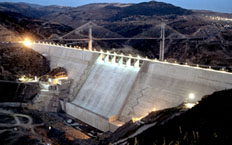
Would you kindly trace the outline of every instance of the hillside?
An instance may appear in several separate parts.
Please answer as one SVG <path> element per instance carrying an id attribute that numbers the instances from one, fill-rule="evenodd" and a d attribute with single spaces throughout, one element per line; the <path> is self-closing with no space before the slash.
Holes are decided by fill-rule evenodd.
<path id="1" fill-rule="evenodd" d="M 25 36 L 29 36 L 35 40 L 46 39 L 50 37 L 52 35 L 62 35 L 72 30 L 72 28 L 68 26 L 66 26 L 62 24 L 52 22 L 48 22 L 44 20 L 31 18 L 23 15 L 19 13 L 7 11 L 0 11 L 0 32 L 1 30 L 0 37 L 1 35 L 0 40 L 2 41 L 6 41 L 15 40 L 13 41 L 22 40 Z"/>
<path id="2" fill-rule="evenodd" d="M 204 65 L 221 66 L 231 67 L 232 61 L 232 41 L 231 37 L 232 31 L 232 22 L 228 20 L 217 20 L 212 18 L 232 18 L 232 14 L 219 13 L 207 11 L 188 10 L 165 3 L 152 1 L 135 4 L 105 3 L 100 3 L 90 4 L 78 7 L 43 6 L 20 3 L 0 3 L 0 12 L 2 20 L 0 22 L 0 31 L 2 35 L 1 39 L 5 38 L 9 39 L 16 36 L 21 36 L 25 33 L 28 33 L 37 39 L 43 40 L 47 38 L 56 38 L 65 34 L 78 27 L 91 21 L 98 25 L 93 27 L 93 37 L 100 38 L 107 38 L 111 37 L 115 38 L 132 37 L 136 38 L 147 37 L 151 37 L 160 38 L 160 26 L 161 22 L 166 23 L 165 35 L 167 39 L 165 45 L 165 58 L 169 61 L 173 61 L 195 63 Z M 98 49 L 102 48 L 120 53 L 147 56 L 152 59 L 159 57 L 159 50 L 160 42 L 156 40 L 113 40 L 109 41 L 93 41 L 93 47 Z M 74 39 L 79 38 L 88 38 L 88 28 L 86 26 L 83 30 L 66 38 Z M 87 41 L 78 41 L 76 42 L 61 42 L 87 47 Z M 188 39 L 182 40 L 175 40 L 178 38 L 201 38 L 204 40 L 192 40 Z"/>
<path id="3" fill-rule="evenodd" d="M 9 11 L 19 13 L 28 17 L 44 19 L 51 21 L 53 21 L 74 27 L 80 26 L 80 24 L 83 24 L 91 20 L 100 21 L 105 21 L 120 20 L 124 19 L 128 17 L 139 16 L 154 16 L 177 15 L 188 15 L 192 13 L 190 10 L 183 9 L 179 7 L 173 6 L 174 5 L 159 2 L 155 2 L 147 2 L 136 4 L 131 4 L 109 3 L 100 3 L 90 4 L 78 7 L 71 7 L 49 6 L 41 6 L 22 3 L 0 3 L 0 11 Z"/>
<path id="4" fill-rule="evenodd" d="M 159 2 L 152 1 L 150 2 L 145 2 L 137 4 L 132 5 L 124 8 L 117 14 L 111 18 L 109 19 L 113 21 L 116 20 L 121 20 L 128 17 L 146 16 L 156 16 L 173 15 L 190 15 L 192 12 L 189 10 L 184 9 L 179 7 L 174 6 L 170 4 Z"/>
<path id="5" fill-rule="evenodd" d="M 49 61 L 43 56 L 40 54 L 34 51 L 33 50 L 18 44 L 4 44 L 0 43 L 0 80 L 15 80 L 23 75 L 29 76 L 31 75 L 32 77 L 36 76 L 40 76 L 44 75 L 50 71 Z"/>

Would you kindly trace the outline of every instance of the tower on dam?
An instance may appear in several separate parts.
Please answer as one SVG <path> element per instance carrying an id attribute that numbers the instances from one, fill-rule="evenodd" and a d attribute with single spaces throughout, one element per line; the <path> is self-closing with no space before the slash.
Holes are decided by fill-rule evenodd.
<path id="1" fill-rule="evenodd" d="M 72 80 L 72 81 L 66 101 L 60 101 L 63 110 L 68 114 L 94 127 L 103 131 L 113 131 L 126 122 L 134 118 L 139 118 L 144 116 L 154 110 L 158 110 L 176 106 L 184 102 L 190 101 L 195 102 L 199 100 L 205 95 L 207 95 L 219 90 L 228 89 L 232 87 L 232 74 L 224 71 L 219 71 L 186 65 L 182 65 L 155 60 L 151 60 L 139 57 L 127 56 L 114 53 L 84 50 L 42 43 L 33 43 L 31 46 L 34 50 L 46 55 L 50 62 L 51 67 L 64 67 L 68 73 L 68 78 Z"/>

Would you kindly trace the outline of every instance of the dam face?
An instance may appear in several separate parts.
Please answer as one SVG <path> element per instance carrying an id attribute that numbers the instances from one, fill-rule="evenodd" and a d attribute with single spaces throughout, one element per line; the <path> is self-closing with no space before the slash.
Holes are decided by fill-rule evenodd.
<path id="1" fill-rule="evenodd" d="M 121 107 L 124 103 L 134 83 L 140 68 L 134 68 L 132 67 L 128 68 L 115 64 L 116 65 L 108 64 L 104 64 L 104 62 L 96 62 L 93 67 L 90 74 L 80 90 L 78 94 L 72 102 L 74 104 L 89 111 L 94 113 L 108 120 L 112 121 L 119 115 Z"/>
<path id="2" fill-rule="evenodd" d="M 108 53 L 87 51 L 71 48 L 46 44 L 40 44 L 36 43 L 31 46 L 34 50 L 46 55 L 50 61 L 52 69 L 53 68 L 58 66 L 66 68 L 69 78 L 73 80 L 70 89 L 69 101 L 65 102 L 61 101 L 62 109 L 68 114 L 90 125 L 103 131 L 114 131 L 118 127 L 132 118 L 139 118 L 154 110 L 158 110 L 176 106 L 187 100 L 190 94 L 194 95 L 195 101 L 199 100 L 204 96 L 220 90 L 232 88 L 232 74 L 226 72 L 189 66 L 149 60 L 145 59 L 135 58 Z"/>

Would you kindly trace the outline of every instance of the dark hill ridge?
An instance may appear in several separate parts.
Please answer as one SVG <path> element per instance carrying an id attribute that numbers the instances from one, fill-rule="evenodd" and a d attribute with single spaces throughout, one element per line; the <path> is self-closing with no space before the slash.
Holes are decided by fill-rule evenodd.
<path id="1" fill-rule="evenodd" d="M 157 15 L 155 16 L 173 15 L 188 15 L 192 14 L 192 12 L 191 10 L 187 10 L 179 7 L 177 7 L 173 5 L 161 2 L 158 2 L 153 1 L 149 2 L 145 2 L 137 4 L 136 4 L 123 8 L 122 9 L 116 16 L 114 16 L 109 20 L 121 20 L 124 18 L 129 17 L 142 15 L 143 16 L 150 16 Z"/>
<path id="2" fill-rule="evenodd" d="M 39 19 L 35 19 L 30 17 L 25 16 L 19 13 L 7 11 L 0 11 L 0 25 L 5 28 L 14 32 L 19 35 L 24 36 L 29 36 L 35 40 L 41 39 L 45 39 L 55 34 L 58 35 L 63 35 L 72 30 L 72 28 L 68 26 L 66 26 L 62 24 L 52 22 L 48 22 L 44 20 Z M 0 40 L 3 41 L 7 41 L 7 39 L 4 40 L 5 35 L 3 35 Z"/>
<path id="3" fill-rule="evenodd" d="M 156 17 L 150 17 L 153 16 L 163 17 L 162 16 L 173 18 L 176 18 L 177 16 L 190 15 L 195 15 L 193 14 L 202 15 L 206 14 L 209 15 L 216 15 L 229 17 L 232 15 L 227 14 L 211 12 L 207 11 L 194 11 L 185 9 L 169 4 L 161 2 L 152 1 L 150 2 L 146 2 L 135 4 L 131 4 L 109 3 L 97 3 L 76 7 L 64 7 L 52 5 L 53 6 L 43 6 L 24 3 L 9 3 L 5 2 L 0 4 L 0 11 L 9 11 L 19 13 L 26 16 L 33 18 L 45 19 L 49 21 L 53 21 L 64 24 L 74 27 L 77 27 L 91 20 L 94 21 L 102 21 L 106 22 L 116 20 L 121 20 L 127 18 L 142 16 L 147 17 L 150 19 L 154 19 Z M 161 20 L 162 19 L 157 18 L 155 19 Z M 144 20 L 140 18 L 139 20 Z"/>
<path id="4" fill-rule="evenodd" d="M 0 3 L 0 11 L 8 11 L 22 14 L 22 15 L 33 18 L 40 18 L 46 15 L 48 15 L 54 12 L 62 12 L 66 10 L 65 7 L 53 6 L 44 6 L 32 4 L 24 3 L 14 3 L 2 2 L 4 3 Z"/>
<path id="5" fill-rule="evenodd" d="M 50 71 L 49 61 L 43 56 L 37 52 L 20 44 L 8 44 L 0 43 L 0 80 L 14 80 L 19 77 L 23 75 L 30 76 L 30 75 L 35 76 L 40 76 L 44 75 Z"/>
<path id="6" fill-rule="evenodd" d="M 107 3 L 102 3 L 90 4 L 78 7 L 71 7 L 49 6 L 36 6 L 28 4 L 22 3 L 0 3 L 0 11 L 10 11 L 20 13 L 26 16 L 34 18 L 40 18 L 59 22 L 67 25 L 74 26 L 74 25 L 64 21 L 65 20 L 73 21 L 96 20 L 106 20 L 104 21 L 120 20 L 127 17 L 142 15 L 145 16 L 151 16 L 155 15 L 159 16 L 170 15 L 188 15 L 192 13 L 191 10 L 187 10 L 173 5 L 160 2 L 155 2 L 147 2 L 136 4 L 129 4 Z M 66 17 L 62 22 L 61 16 Z"/>

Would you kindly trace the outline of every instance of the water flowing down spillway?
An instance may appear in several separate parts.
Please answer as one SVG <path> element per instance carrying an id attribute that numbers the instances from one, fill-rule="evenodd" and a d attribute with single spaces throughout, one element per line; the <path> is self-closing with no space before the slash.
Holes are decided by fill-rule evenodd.
<path id="1" fill-rule="evenodd" d="M 103 117 L 107 119 L 108 118 L 112 116 L 117 115 L 122 107 L 136 79 L 138 72 L 139 72 L 139 68 L 132 67 L 128 67 L 117 64 L 109 64 L 102 62 L 96 62 L 92 69 L 92 70 L 88 78 L 84 84 L 76 97 L 72 103 L 90 111 Z"/>

